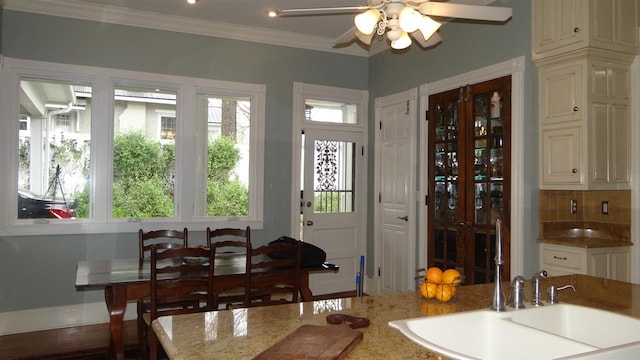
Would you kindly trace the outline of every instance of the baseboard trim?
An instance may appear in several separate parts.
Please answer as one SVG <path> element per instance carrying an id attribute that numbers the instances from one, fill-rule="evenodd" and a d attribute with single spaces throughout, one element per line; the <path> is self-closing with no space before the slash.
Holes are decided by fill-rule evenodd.
<path id="1" fill-rule="evenodd" d="M 70 327 L 77 326 L 99 324 L 109 322 L 109 316 L 104 302 L 96 302 L 98 303 L 78 304 L 74 305 L 42 308 L 0 313 L 0 336 L 5 335 L 36 331 Z M 125 313 L 124 320 L 132 320 L 137 318 L 137 311 L 135 303 L 129 303 Z"/>

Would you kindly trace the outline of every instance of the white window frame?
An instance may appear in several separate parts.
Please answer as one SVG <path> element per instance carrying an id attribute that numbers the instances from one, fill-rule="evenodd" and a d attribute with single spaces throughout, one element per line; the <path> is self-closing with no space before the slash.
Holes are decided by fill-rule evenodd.
<path id="1" fill-rule="evenodd" d="M 239 227 L 250 226 L 259 230 L 263 227 L 264 133 L 266 86 L 262 84 L 251 84 L 104 68 L 25 60 L 5 57 L 0 84 L 0 144 L 1 152 L 0 165 L 5 171 L 0 181 L 0 235 L 39 235 L 136 232 L 140 229 L 187 227 L 194 230 L 203 230 L 207 227 Z M 68 219 L 57 221 L 46 219 L 17 219 L 17 192 L 19 109 L 19 83 L 23 77 L 52 80 L 89 83 L 93 88 L 91 123 L 91 214 L 89 219 Z M 113 140 L 113 96 L 115 84 L 173 89 L 177 94 L 176 180 L 175 199 L 175 216 L 171 218 L 116 219 L 111 217 Z M 221 94 L 227 96 L 241 96 L 251 99 L 250 165 L 249 174 L 251 181 L 249 187 L 249 217 L 207 217 L 194 215 L 194 205 L 203 195 L 196 190 L 194 177 L 190 175 L 196 172 L 197 148 L 192 144 L 196 134 L 196 95 L 201 92 Z"/>

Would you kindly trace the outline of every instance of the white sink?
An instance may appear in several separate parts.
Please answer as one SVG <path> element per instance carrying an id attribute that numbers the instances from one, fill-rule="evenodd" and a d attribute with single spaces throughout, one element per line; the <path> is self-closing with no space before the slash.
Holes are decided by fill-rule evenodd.
<path id="1" fill-rule="evenodd" d="M 640 320 L 635 318 L 592 308 L 568 304 L 558 304 L 539 308 L 533 308 L 510 312 L 511 321 L 567 338 L 585 343 L 601 348 L 607 348 L 636 342 L 640 342 Z"/>
<path id="2" fill-rule="evenodd" d="M 464 359 L 600 359 L 638 358 L 640 352 L 640 319 L 633 318 L 605 311 L 568 304 L 558 304 L 541 307 L 502 312 L 487 310 L 472 311 L 446 315 L 391 321 L 389 325 L 399 330 L 410 339 L 427 348 L 453 358 Z"/>

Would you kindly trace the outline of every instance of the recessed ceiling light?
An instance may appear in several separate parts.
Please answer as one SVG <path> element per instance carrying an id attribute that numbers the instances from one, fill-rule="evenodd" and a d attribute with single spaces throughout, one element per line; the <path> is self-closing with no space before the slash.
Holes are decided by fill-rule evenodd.
<path id="1" fill-rule="evenodd" d="M 196 0 L 186 0 L 187 4 L 193 5 L 194 4 L 198 1 Z"/>

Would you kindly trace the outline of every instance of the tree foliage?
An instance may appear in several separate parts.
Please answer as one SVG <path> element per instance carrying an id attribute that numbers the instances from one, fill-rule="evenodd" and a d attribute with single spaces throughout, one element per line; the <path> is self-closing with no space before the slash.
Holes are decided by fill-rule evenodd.
<path id="1" fill-rule="evenodd" d="M 244 216 L 248 215 L 248 190 L 232 173 L 241 157 L 240 152 L 235 146 L 234 140 L 229 137 L 222 136 L 209 143 L 208 154 L 207 208 L 207 216 Z"/>

